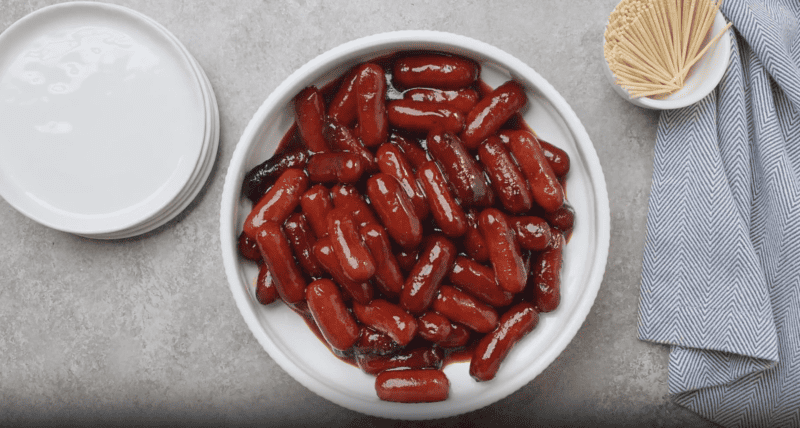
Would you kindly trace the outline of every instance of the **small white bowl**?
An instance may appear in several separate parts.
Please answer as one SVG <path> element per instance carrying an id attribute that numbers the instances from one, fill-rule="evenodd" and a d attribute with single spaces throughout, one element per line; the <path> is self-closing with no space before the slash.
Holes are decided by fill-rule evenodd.
<path id="1" fill-rule="evenodd" d="M 686 107 L 699 101 L 709 94 L 717 86 L 725 72 L 729 63 L 732 39 L 731 29 L 728 29 L 690 70 L 683 88 L 667 96 L 639 97 L 632 97 L 627 90 L 618 84 L 606 61 L 604 71 L 607 78 L 616 92 L 623 98 L 635 105 L 649 109 L 666 110 Z M 704 45 L 721 31 L 727 24 L 726 20 L 722 13 L 718 11 L 713 25 L 706 38 Z"/>
<path id="2" fill-rule="evenodd" d="M 221 202 L 220 230 L 223 262 L 234 299 L 249 328 L 274 361 L 299 382 L 321 396 L 344 407 L 370 415 L 398 419 L 433 419 L 469 412 L 500 400 L 529 382 L 540 373 L 562 352 L 581 326 L 594 301 L 603 277 L 608 252 L 610 225 L 608 197 L 600 164 L 590 139 L 575 113 L 553 87 L 527 65 L 500 49 L 464 36 L 432 31 L 401 31 L 379 34 L 348 42 L 317 57 L 293 73 L 273 91 L 251 119 L 234 151 L 227 172 Z M 511 351 L 493 381 L 476 382 L 468 375 L 468 363 L 451 363 L 444 370 L 451 384 L 450 397 L 441 403 L 407 404 L 379 401 L 374 388 L 375 378 L 336 358 L 309 329 L 299 315 L 280 302 L 265 306 L 259 304 L 254 295 L 257 265 L 241 257 L 237 250 L 237 238 L 252 204 L 240 193 L 245 172 L 272 155 L 284 134 L 294 122 L 292 98 L 308 85 L 324 86 L 356 64 L 405 50 L 437 50 L 469 57 L 481 63 L 483 80 L 492 87 L 511 79 L 523 83 L 530 106 L 522 112 L 525 120 L 542 138 L 564 149 L 572 159 L 567 191 L 576 213 L 576 226 L 565 252 L 562 274 L 562 300 L 559 309 L 542 315 L 538 326 Z"/>

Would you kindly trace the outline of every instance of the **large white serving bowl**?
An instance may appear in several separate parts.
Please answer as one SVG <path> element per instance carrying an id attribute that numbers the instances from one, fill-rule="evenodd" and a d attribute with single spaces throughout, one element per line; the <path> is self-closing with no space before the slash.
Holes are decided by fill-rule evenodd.
<path id="1" fill-rule="evenodd" d="M 591 309 L 603 277 L 608 253 L 610 220 L 606 186 L 594 146 L 577 116 L 555 89 L 529 66 L 500 49 L 464 36 L 432 31 L 401 31 L 379 34 L 345 43 L 313 59 L 284 80 L 260 107 L 246 128 L 234 152 L 228 169 L 221 202 L 221 245 L 225 269 L 236 304 L 255 337 L 274 360 L 300 383 L 321 396 L 344 407 L 370 415 L 399 419 L 433 419 L 465 413 L 496 402 L 531 381 L 555 359 L 573 338 Z M 571 156 L 572 165 L 567 188 L 569 199 L 577 214 L 574 232 L 565 252 L 562 276 L 562 302 L 556 311 L 542 315 L 539 325 L 512 350 L 493 381 L 478 383 L 468 375 L 468 363 L 451 363 L 444 370 L 451 383 L 450 397 L 444 402 L 420 404 L 403 404 L 379 401 L 374 389 L 374 378 L 339 360 L 316 337 L 297 314 L 281 303 L 262 307 L 254 297 L 257 266 L 237 253 L 237 238 L 252 203 L 241 194 L 242 179 L 247 171 L 271 156 L 294 120 L 291 99 L 308 85 L 322 86 L 341 75 L 353 65 L 403 50 L 436 50 L 469 57 L 482 64 L 482 79 L 492 87 L 512 78 L 524 84 L 529 100 L 523 117 L 540 137 L 564 149 Z"/>

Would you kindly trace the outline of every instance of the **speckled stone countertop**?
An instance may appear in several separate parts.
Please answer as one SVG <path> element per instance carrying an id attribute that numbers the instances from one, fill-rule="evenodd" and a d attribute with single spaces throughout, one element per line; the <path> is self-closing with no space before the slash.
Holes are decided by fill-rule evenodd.
<path id="1" fill-rule="evenodd" d="M 33 222 L 0 199 L 0 425 L 35 424 L 255 424 L 267 426 L 397 426 L 400 422 L 366 416 L 335 405 L 307 390 L 280 368 L 254 339 L 233 301 L 223 269 L 219 239 L 219 207 L 224 178 L 233 150 L 250 118 L 273 89 L 294 70 L 322 52 L 355 38 L 390 30 L 417 29 L 442 30 L 469 36 L 499 47 L 530 65 L 561 93 L 583 123 L 596 148 L 606 178 L 611 208 L 611 241 L 606 273 L 594 306 L 574 340 L 546 370 L 520 390 L 486 408 L 452 418 L 404 425 L 448 427 L 511 424 L 522 426 L 630 426 L 705 427 L 714 425 L 670 402 L 667 387 L 668 349 L 637 340 L 637 305 L 656 127 L 659 114 L 632 106 L 616 95 L 603 76 L 602 36 L 606 19 L 618 0 L 448 1 L 395 2 L 355 0 L 337 3 L 318 0 L 264 1 L 249 0 L 203 1 L 115 1 L 158 20 L 184 43 L 207 73 L 219 103 L 221 134 L 216 164 L 203 191 L 183 213 L 165 226 L 139 237 L 115 241 L 92 240 L 52 230 Z M 56 2 L 44 0 L 0 0 L 0 30 L 29 13 Z"/>

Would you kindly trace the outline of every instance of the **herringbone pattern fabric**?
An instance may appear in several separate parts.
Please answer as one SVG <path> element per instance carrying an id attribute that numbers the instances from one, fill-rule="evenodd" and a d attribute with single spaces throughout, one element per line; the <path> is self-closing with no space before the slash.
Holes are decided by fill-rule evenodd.
<path id="1" fill-rule="evenodd" d="M 639 339 L 671 345 L 669 389 L 677 402 L 722 425 L 733 427 L 800 427 L 800 113 L 800 3 L 796 0 L 725 0 L 721 10 L 736 28 L 730 65 L 717 91 L 693 106 L 660 114 L 641 283 Z"/>

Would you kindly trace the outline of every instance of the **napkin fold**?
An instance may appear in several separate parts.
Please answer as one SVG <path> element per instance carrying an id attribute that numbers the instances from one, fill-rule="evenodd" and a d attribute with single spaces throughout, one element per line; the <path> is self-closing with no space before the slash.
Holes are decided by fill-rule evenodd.
<path id="1" fill-rule="evenodd" d="M 721 425 L 732 427 L 800 427 L 800 3 L 796 0 L 724 0 L 721 11 L 735 28 L 730 64 L 718 88 L 703 100 L 686 108 L 662 112 L 659 118 L 643 262 L 639 311 L 639 339 L 670 345 L 669 390 L 676 402 Z"/>

